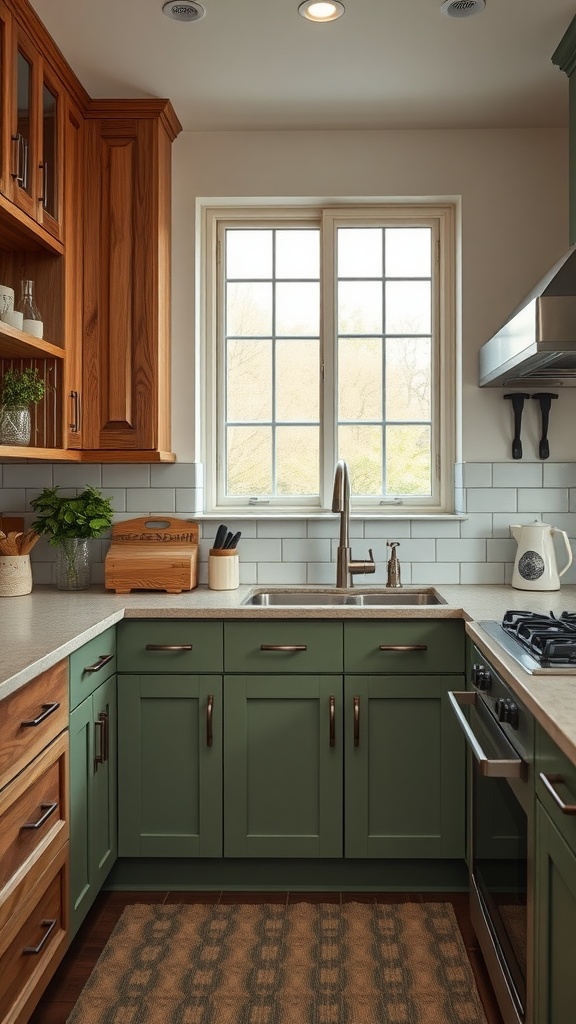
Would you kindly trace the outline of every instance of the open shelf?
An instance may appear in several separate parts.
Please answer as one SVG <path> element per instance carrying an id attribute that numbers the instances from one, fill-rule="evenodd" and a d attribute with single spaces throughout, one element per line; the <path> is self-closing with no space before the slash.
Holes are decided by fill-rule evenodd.
<path id="1" fill-rule="evenodd" d="M 2 358 L 64 358 L 65 350 L 45 340 L 34 337 L 5 323 L 0 320 L 0 349 Z"/>

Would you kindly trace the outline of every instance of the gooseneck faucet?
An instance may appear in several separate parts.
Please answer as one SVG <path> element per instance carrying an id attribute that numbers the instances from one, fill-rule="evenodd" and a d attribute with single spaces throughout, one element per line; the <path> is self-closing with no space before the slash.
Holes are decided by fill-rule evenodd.
<path id="1" fill-rule="evenodd" d="M 350 484 L 347 463 L 343 460 L 338 460 L 335 471 L 332 504 L 332 511 L 340 514 L 340 532 L 336 563 L 336 586 L 344 588 L 353 586 L 353 574 L 367 574 L 376 572 L 372 549 L 369 549 L 369 560 L 359 561 L 353 560 L 351 554 L 349 531 L 350 503 Z"/>

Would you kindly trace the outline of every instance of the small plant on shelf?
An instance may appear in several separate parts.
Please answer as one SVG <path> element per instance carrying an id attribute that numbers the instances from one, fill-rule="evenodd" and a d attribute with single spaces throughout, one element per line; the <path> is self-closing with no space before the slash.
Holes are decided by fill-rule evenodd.
<path id="1" fill-rule="evenodd" d="M 75 590 L 88 588 L 90 582 L 88 540 L 100 537 L 112 525 L 113 511 L 110 499 L 104 497 L 97 488 L 88 485 L 83 492 L 75 496 L 65 497 L 59 494 L 58 486 L 44 489 L 30 504 L 37 516 L 31 527 L 38 533 L 49 535 L 48 543 L 57 549 L 57 586 L 61 589 Z"/>
<path id="2" fill-rule="evenodd" d="M 10 445 L 26 446 L 30 444 L 31 428 L 30 405 L 39 403 L 45 395 L 45 385 L 43 380 L 39 377 L 37 368 L 29 368 L 20 371 L 9 368 L 4 373 L 0 386 L 0 443 Z"/>

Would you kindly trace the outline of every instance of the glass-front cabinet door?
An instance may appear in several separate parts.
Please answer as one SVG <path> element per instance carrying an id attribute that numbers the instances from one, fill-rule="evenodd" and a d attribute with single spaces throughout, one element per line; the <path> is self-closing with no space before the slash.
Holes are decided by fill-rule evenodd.
<path id="1" fill-rule="evenodd" d="M 0 0 L 0 193 L 5 195 L 9 189 L 10 136 L 11 128 L 10 113 L 11 76 L 10 72 L 12 51 L 10 31 L 11 21 L 4 3 Z"/>

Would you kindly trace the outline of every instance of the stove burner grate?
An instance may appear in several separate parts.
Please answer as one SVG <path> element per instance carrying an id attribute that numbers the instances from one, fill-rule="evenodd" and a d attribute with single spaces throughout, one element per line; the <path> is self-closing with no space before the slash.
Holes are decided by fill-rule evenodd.
<path id="1" fill-rule="evenodd" d="M 511 610 L 505 613 L 501 626 L 511 635 L 544 667 L 551 667 L 557 665 L 576 664 L 576 613 L 562 612 L 560 616 L 555 616 L 553 612 L 548 616 L 538 613 Z"/>

